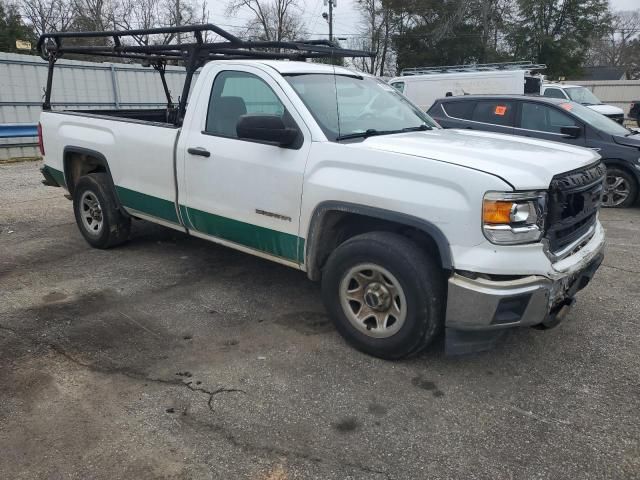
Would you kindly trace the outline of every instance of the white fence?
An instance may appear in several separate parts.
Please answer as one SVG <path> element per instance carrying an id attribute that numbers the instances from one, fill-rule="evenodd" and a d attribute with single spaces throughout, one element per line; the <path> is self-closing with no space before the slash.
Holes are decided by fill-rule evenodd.
<path id="1" fill-rule="evenodd" d="M 622 108 L 625 112 L 625 117 L 629 115 L 630 102 L 640 100 L 640 80 L 618 80 L 616 81 L 586 81 L 566 82 L 587 87 L 603 102 Z"/>
<path id="2" fill-rule="evenodd" d="M 53 84 L 52 108 L 82 109 L 119 108 L 153 108 L 165 105 L 166 101 L 159 74 L 153 68 L 134 65 L 88 62 L 69 60 L 59 60 L 56 65 Z M 0 52 L 0 124 L 13 123 L 37 123 L 40 111 L 47 72 L 47 63 L 38 57 Z M 635 100 L 640 100 L 640 80 L 630 81 L 583 81 L 574 83 L 589 87 L 603 102 L 619 106 L 628 115 L 630 103 Z M 0 139 L 0 159 L 17 157 L 34 156 L 38 154 L 33 137 L 13 139 Z M 185 70 L 179 67 L 167 67 L 166 77 L 174 102 L 181 93 Z"/>
<path id="3" fill-rule="evenodd" d="M 166 99 L 159 74 L 153 68 L 135 65 L 100 63 L 66 60 L 58 60 L 54 72 L 52 99 L 52 108 L 80 109 L 129 108 L 152 108 L 166 105 Z M 37 123 L 40 112 L 47 73 L 47 63 L 38 57 L 18 54 L 0 53 L 0 124 L 13 123 Z M 35 146 L 35 139 L 28 138 L 0 139 L 0 159 L 6 158 L 34 156 L 38 154 Z M 166 77 L 169 88 L 175 103 L 182 90 L 185 69 L 178 67 L 167 67 Z"/>

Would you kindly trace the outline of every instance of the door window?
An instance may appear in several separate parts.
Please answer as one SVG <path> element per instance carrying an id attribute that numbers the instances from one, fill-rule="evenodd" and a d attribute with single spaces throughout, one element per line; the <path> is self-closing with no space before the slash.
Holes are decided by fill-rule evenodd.
<path id="1" fill-rule="evenodd" d="M 237 137 L 236 126 L 241 116 L 247 114 L 260 114 L 277 115 L 288 123 L 292 121 L 285 108 L 275 93 L 262 79 L 250 73 L 233 71 L 223 71 L 215 77 L 209 102 L 205 131 L 212 134 L 230 137 Z"/>
<path id="2" fill-rule="evenodd" d="M 561 128 L 567 126 L 580 126 L 573 118 L 556 108 L 541 104 L 524 102 L 522 106 L 520 118 L 520 127 L 524 129 L 541 131 L 544 132 L 559 134 L 561 133 Z"/>
<path id="3" fill-rule="evenodd" d="M 566 99 L 566 97 L 562 90 L 557 88 L 545 88 L 543 96 L 547 97 L 556 98 Z"/>
<path id="4" fill-rule="evenodd" d="M 471 120 L 489 124 L 512 127 L 513 126 L 514 108 L 513 102 L 505 101 L 478 101 Z"/>
<path id="5" fill-rule="evenodd" d="M 453 102 L 446 102 L 442 104 L 442 106 L 448 116 L 455 118 L 468 120 L 472 118 L 472 116 L 476 102 L 470 101 L 455 101 Z"/>

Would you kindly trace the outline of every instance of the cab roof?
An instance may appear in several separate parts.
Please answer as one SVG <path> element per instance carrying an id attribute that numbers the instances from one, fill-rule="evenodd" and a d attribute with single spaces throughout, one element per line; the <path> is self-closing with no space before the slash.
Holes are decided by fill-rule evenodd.
<path id="1" fill-rule="evenodd" d="M 352 75 L 370 76 L 371 75 L 356 70 L 334 65 L 320 63 L 299 61 L 273 60 L 242 60 L 241 63 L 256 64 L 260 64 L 270 67 L 284 75 L 291 74 L 312 74 L 310 73 L 325 74 Z"/>

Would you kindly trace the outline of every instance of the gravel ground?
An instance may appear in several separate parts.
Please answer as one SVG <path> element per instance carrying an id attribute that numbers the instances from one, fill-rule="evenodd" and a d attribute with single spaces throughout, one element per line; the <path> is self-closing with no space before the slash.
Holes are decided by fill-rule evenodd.
<path id="1" fill-rule="evenodd" d="M 89 248 L 75 226 L 71 205 L 61 190 L 41 186 L 37 162 L 0 166 L 0 470 L 2 478 L 97 478 L 334 479 L 580 479 L 639 478 L 640 468 L 640 209 L 602 211 L 608 237 L 607 258 L 593 281 L 582 293 L 567 322 L 548 332 L 522 328 L 507 335 L 493 351 L 470 356 L 445 357 L 440 346 L 411 361 L 386 362 L 360 354 L 342 342 L 324 313 L 317 285 L 306 280 L 305 274 L 144 222 L 135 222 L 131 242 L 108 252 Z"/>

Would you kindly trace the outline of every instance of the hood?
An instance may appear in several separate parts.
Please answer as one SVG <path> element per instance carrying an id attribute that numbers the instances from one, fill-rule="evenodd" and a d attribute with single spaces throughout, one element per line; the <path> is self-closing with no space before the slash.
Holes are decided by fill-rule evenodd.
<path id="1" fill-rule="evenodd" d="M 547 141 L 515 136 L 469 130 L 436 129 L 429 131 L 369 137 L 357 145 L 363 148 L 421 157 L 471 168 L 495 175 L 505 180 L 518 190 L 548 188 L 553 176 L 592 164 L 601 157 L 593 150 Z"/>
<path id="2" fill-rule="evenodd" d="M 618 144 L 633 147 L 640 148 L 640 132 L 629 136 L 619 136 L 617 135 L 613 136 L 613 140 Z"/>
<path id="3" fill-rule="evenodd" d="M 601 104 L 596 105 L 585 105 L 586 107 L 604 115 L 624 115 L 624 111 L 617 107 L 611 105 Z"/>

